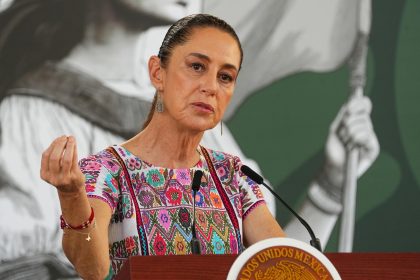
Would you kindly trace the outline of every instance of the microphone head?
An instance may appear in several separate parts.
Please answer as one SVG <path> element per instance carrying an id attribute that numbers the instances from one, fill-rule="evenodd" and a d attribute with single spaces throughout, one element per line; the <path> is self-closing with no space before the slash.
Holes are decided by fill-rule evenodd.
<path id="1" fill-rule="evenodd" d="M 264 180 L 263 179 L 262 177 L 249 167 L 245 165 L 242 165 L 241 168 L 240 168 L 243 173 L 251 179 L 258 184 L 262 184 Z"/>
<path id="2" fill-rule="evenodd" d="M 196 192 L 200 189 L 201 180 L 203 175 L 203 171 L 199 170 L 198 170 L 196 171 L 195 171 L 192 182 L 192 189 L 195 193 Z"/>

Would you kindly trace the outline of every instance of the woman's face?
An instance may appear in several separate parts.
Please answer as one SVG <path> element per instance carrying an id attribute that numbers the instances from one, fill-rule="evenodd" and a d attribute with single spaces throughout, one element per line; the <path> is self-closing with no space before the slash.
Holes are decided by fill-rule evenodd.
<path id="1" fill-rule="evenodd" d="M 196 28 L 192 33 L 187 42 L 174 48 L 165 69 L 162 69 L 162 82 L 161 86 L 165 112 L 179 124 L 195 131 L 203 131 L 213 128 L 221 119 L 232 96 L 234 89 L 240 65 L 240 52 L 238 44 L 230 34 L 215 28 L 208 27 L 204 28 Z"/>
<path id="2" fill-rule="evenodd" d="M 119 0 L 124 4 L 132 9 L 151 15 L 158 18 L 169 22 L 173 22 L 188 15 L 198 13 L 201 11 L 202 0 L 186 0 L 182 1 L 168 0 Z"/>

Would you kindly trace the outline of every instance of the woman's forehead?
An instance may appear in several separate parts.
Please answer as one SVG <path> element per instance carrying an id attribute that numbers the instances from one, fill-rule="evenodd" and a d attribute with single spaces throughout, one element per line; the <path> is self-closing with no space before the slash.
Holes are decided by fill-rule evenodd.
<path id="1" fill-rule="evenodd" d="M 198 53 L 210 57 L 228 60 L 227 62 L 234 65 L 239 69 L 240 57 L 241 55 L 238 43 L 232 35 L 224 31 L 214 27 L 195 27 L 187 38 L 186 42 L 174 48 L 174 54 L 182 55 L 184 56 L 190 53 Z"/>

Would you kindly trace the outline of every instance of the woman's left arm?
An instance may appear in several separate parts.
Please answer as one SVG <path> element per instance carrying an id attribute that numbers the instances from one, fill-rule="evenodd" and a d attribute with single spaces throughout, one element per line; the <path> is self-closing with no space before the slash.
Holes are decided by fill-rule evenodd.
<path id="1" fill-rule="evenodd" d="M 260 204 L 255 208 L 245 217 L 243 221 L 244 243 L 245 246 L 248 247 L 259 241 L 270 238 L 277 237 L 284 237 L 286 236 L 284 232 L 272 215 L 265 204 Z"/>

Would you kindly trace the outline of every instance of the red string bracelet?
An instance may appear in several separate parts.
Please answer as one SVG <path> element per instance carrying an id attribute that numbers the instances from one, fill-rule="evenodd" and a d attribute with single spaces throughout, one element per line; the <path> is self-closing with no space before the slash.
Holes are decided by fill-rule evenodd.
<path id="1" fill-rule="evenodd" d="M 60 225 L 61 229 L 67 228 L 68 229 L 77 230 L 81 230 L 89 227 L 90 223 L 91 225 L 94 219 L 94 211 L 92 207 L 91 208 L 91 213 L 89 219 L 81 224 L 77 226 L 73 226 L 67 223 L 64 218 L 62 214 L 60 217 Z"/>

